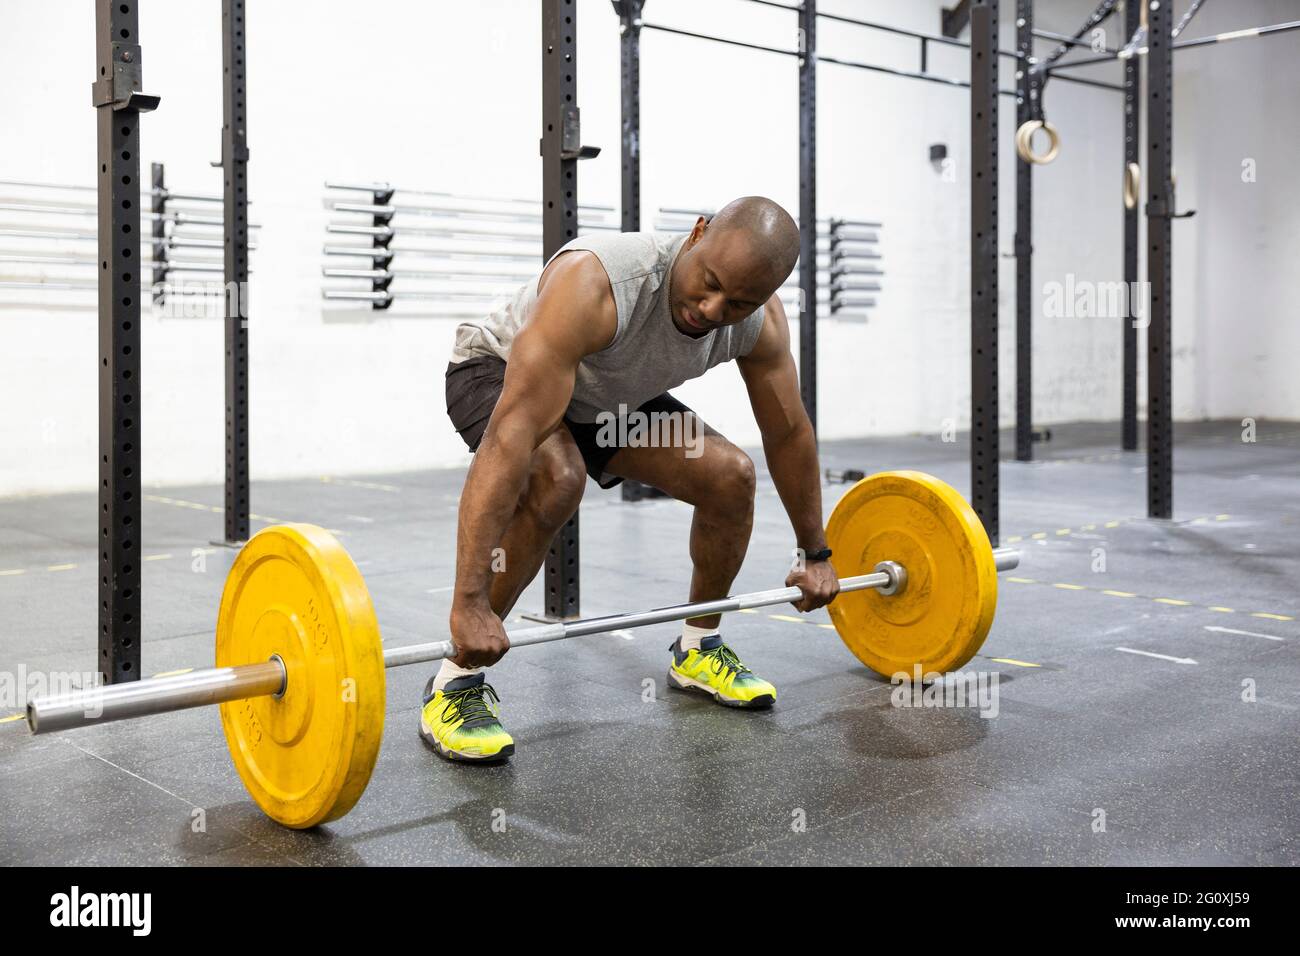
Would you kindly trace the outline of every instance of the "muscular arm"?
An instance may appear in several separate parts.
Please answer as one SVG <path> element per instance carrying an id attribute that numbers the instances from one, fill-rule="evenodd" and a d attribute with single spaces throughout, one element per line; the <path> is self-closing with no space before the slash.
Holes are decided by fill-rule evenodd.
<path id="1" fill-rule="evenodd" d="M 792 525 L 798 546 L 810 552 L 826 547 L 822 517 L 820 469 L 814 430 L 801 400 L 797 370 L 790 349 L 789 327 L 781 300 L 774 295 L 765 305 L 765 322 L 755 345 L 749 354 L 737 360 L 761 434 L 767 466 Z M 838 590 L 838 583 L 828 563 L 810 564 L 808 574 L 793 572 L 786 584 L 804 587 L 805 597 L 794 605 L 805 612 L 829 602 Z"/>
<path id="2" fill-rule="evenodd" d="M 617 324 L 616 309 L 606 273 L 594 254 L 575 251 L 556 258 L 540 276 L 534 308 L 512 342 L 501 394 L 470 469 L 460 500 L 453 616 L 456 605 L 481 611 L 487 608 L 493 549 L 498 545 L 512 517 L 527 478 L 532 453 L 561 422 L 572 396 L 576 369 L 582 357 L 604 348 L 614 336 Z"/>
<path id="3" fill-rule="evenodd" d="M 765 305 L 765 321 L 756 344 L 749 354 L 737 360 L 761 434 L 767 465 L 791 522 L 799 545 L 811 552 L 825 547 L 822 519 L 820 473 L 814 431 L 801 399 L 797 371 L 790 349 L 789 327 L 781 300 L 774 295 Z"/>

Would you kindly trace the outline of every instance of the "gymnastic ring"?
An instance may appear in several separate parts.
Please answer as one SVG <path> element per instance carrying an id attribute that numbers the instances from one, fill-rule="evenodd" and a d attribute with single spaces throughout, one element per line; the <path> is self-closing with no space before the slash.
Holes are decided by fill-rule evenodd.
<path id="1" fill-rule="evenodd" d="M 1123 190 L 1124 204 L 1126 209 L 1132 210 L 1137 206 L 1140 196 L 1141 169 L 1138 163 L 1131 162 L 1126 165 L 1124 177 Z"/>
<path id="2" fill-rule="evenodd" d="M 1020 126 L 1016 134 L 1016 148 L 1019 156 L 1024 162 L 1042 165 L 1050 163 L 1056 158 L 1060 150 L 1060 135 L 1055 126 L 1046 120 L 1029 120 Z M 1032 149 L 1032 135 L 1041 128 L 1049 138 L 1049 148 L 1045 154 L 1035 154 Z"/>

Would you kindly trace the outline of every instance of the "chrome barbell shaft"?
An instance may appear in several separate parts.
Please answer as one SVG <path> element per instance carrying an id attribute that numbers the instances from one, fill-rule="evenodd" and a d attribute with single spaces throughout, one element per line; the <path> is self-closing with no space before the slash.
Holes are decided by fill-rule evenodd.
<path id="1" fill-rule="evenodd" d="M 275 659 L 265 662 L 193 671 L 185 674 L 80 690 L 60 695 L 34 698 L 27 703 L 27 722 L 32 734 L 36 734 L 285 692 L 288 677 L 283 663 Z M 799 587 L 787 587 L 643 611 L 541 625 L 508 632 L 512 648 L 529 645 L 795 601 L 803 595 Z M 383 656 L 385 668 L 439 660 L 454 655 L 454 647 L 449 640 L 385 649 Z M 840 592 L 889 587 L 895 580 L 894 573 L 882 571 L 840 579 Z M 1018 566 L 1019 551 L 999 548 L 993 552 L 998 572 Z"/>
<path id="2" fill-rule="evenodd" d="M 27 703 L 26 716 L 31 733 L 36 734 L 261 696 L 279 694 L 284 691 L 287 679 L 285 667 L 278 658 L 259 663 L 198 670 L 183 674 L 86 689 L 55 696 L 33 698 Z"/>
<path id="3" fill-rule="evenodd" d="M 791 602 L 803 597 L 799 587 L 788 587 L 726 597 L 709 601 L 681 604 L 652 610 L 565 622 L 557 622 L 508 632 L 511 646 L 516 647 L 685 619 Z M 452 641 L 440 641 L 386 649 L 384 653 L 385 668 L 438 660 L 452 656 L 455 652 Z M 841 592 L 888 587 L 894 579 L 889 572 L 874 573 L 838 579 Z M 997 549 L 993 552 L 997 571 L 1010 570 L 1018 566 L 1019 552 L 1014 549 Z"/>

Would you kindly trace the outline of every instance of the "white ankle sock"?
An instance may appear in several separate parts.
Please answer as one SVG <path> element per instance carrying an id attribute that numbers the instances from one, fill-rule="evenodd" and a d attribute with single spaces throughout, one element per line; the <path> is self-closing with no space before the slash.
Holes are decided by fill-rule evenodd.
<path id="1" fill-rule="evenodd" d="M 703 628 L 684 623 L 680 644 L 681 650 L 699 649 L 704 638 L 719 635 L 718 627 Z"/>
<path id="2" fill-rule="evenodd" d="M 483 672 L 484 668 L 462 668 L 448 659 L 443 659 L 440 669 L 434 679 L 431 690 L 435 692 L 444 689 L 447 683 L 459 678 L 473 676 Z"/>

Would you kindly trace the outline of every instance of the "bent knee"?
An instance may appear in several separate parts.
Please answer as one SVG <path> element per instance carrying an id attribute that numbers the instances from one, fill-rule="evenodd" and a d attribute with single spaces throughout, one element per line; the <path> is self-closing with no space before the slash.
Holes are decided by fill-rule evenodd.
<path id="1" fill-rule="evenodd" d="M 756 469 L 750 456 L 736 446 L 729 446 L 719 456 L 717 463 L 710 476 L 708 494 L 699 502 L 710 509 L 743 516 L 752 513 L 756 487 Z"/>
<path id="2" fill-rule="evenodd" d="M 544 527 L 559 528 L 572 516 L 580 504 L 586 483 L 586 471 L 580 454 L 575 448 L 537 454 L 530 472 L 524 505 Z"/>

